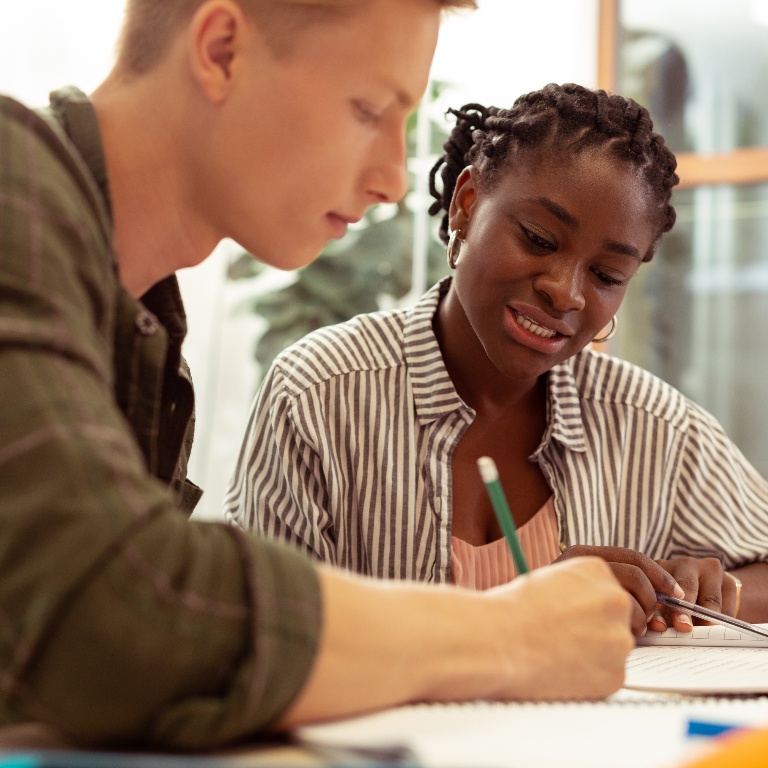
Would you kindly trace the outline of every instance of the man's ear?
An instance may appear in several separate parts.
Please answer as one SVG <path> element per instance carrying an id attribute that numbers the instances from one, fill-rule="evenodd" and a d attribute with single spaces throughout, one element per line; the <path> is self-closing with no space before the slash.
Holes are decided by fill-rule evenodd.
<path id="1" fill-rule="evenodd" d="M 188 29 L 190 64 L 193 76 L 208 99 L 215 103 L 219 103 L 226 99 L 231 90 L 239 66 L 246 20 L 239 4 L 230 0 L 207 0 L 201 4 L 191 20 Z"/>
<path id="2" fill-rule="evenodd" d="M 472 209 L 477 198 L 477 170 L 472 166 L 467 166 L 462 171 L 457 180 L 449 209 L 449 226 L 452 231 L 460 229 L 466 234 L 467 226 L 471 217 Z"/>

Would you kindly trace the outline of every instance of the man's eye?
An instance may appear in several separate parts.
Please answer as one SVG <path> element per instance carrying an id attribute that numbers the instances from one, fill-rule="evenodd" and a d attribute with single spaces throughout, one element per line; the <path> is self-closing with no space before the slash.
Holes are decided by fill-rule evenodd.
<path id="1" fill-rule="evenodd" d="M 381 114 L 367 103 L 357 100 L 353 102 L 356 111 L 361 120 L 367 123 L 378 124 L 381 119 Z"/>

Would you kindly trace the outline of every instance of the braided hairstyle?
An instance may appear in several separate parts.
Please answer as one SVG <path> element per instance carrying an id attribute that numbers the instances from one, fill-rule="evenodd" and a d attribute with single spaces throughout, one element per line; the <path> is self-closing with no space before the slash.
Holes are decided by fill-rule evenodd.
<path id="1" fill-rule="evenodd" d="M 456 125 L 443 146 L 444 152 L 430 172 L 430 192 L 435 199 L 428 212 L 433 215 L 445 210 L 439 229 L 440 238 L 447 243 L 449 238 L 448 213 L 458 176 L 465 167 L 471 164 L 479 170 L 481 183 L 488 189 L 506 166 L 511 166 L 518 151 L 547 147 L 570 154 L 594 148 L 600 148 L 637 169 L 657 202 L 658 232 L 657 240 L 674 225 L 676 214 L 670 203 L 672 189 L 678 182 L 676 157 L 667 147 L 662 136 L 655 132 L 648 111 L 632 99 L 572 84 L 550 84 L 539 90 L 520 96 L 509 110 L 469 103 L 459 110 L 449 109 L 456 118 Z M 439 173 L 443 191 L 438 190 L 436 180 Z"/>

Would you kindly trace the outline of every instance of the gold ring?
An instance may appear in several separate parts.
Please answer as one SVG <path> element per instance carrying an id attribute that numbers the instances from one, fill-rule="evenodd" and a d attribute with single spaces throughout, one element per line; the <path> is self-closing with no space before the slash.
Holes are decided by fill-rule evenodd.
<path id="1" fill-rule="evenodd" d="M 726 571 L 725 574 L 730 577 L 733 581 L 735 585 L 736 589 L 736 596 L 734 609 L 733 614 L 734 618 L 737 617 L 740 605 L 742 587 L 743 585 L 741 580 L 736 576 L 732 573 Z"/>

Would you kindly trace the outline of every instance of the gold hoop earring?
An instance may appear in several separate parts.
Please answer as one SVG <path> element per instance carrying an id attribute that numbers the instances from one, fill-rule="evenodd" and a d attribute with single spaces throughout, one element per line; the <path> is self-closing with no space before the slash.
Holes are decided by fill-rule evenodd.
<path id="1" fill-rule="evenodd" d="M 451 270 L 455 270 L 463 241 L 460 237 L 461 229 L 457 229 L 451 233 L 447 247 L 447 262 Z"/>
<path id="2" fill-rule="evenodd" d="M 611 320 L 611 327 L 609 331 L 604 337 L 594 338 L 592 343 L 603 343 L 611 339 L 615 334 L 617 330 L 618 324 L 617 317 L 614 315 Z"/>

